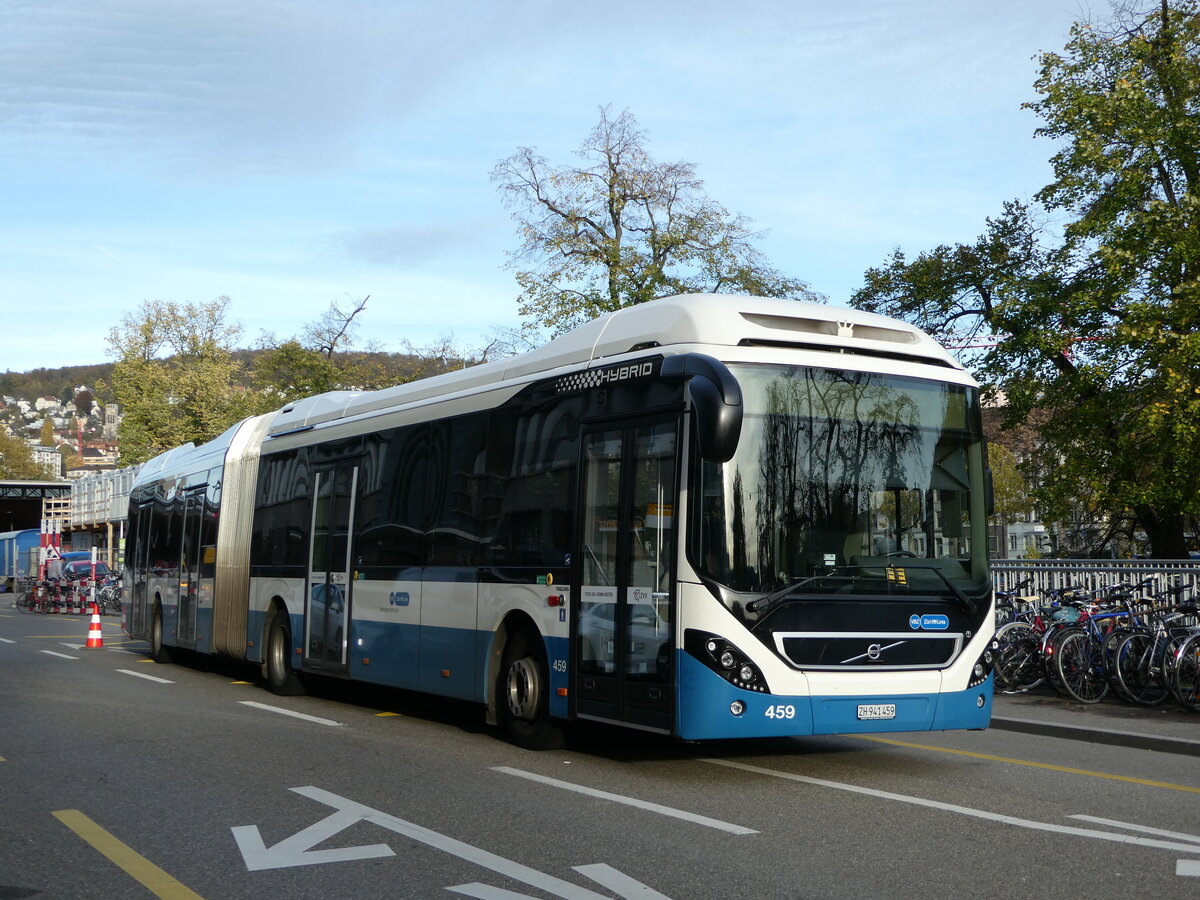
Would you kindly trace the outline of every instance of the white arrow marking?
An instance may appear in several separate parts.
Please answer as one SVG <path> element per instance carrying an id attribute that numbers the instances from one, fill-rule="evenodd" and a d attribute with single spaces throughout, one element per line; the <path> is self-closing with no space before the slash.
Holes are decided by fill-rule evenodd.
<path id="1" fill-rule="evenodd" d="M 316 787 L 308 786 L 289 790 L 334 808 L 338 812 L 267 849 L 256 826 L 234 827 L 232 831 L 250 871 L 395 855 L 389 846 L 383 845 L 326 850 L 312 850 L 315 845 L 360 821 L 366 821 L 564 900 L 610 900 L 600 894 L 545 873 Z M 581 866 L 577 871 L 616 891 L 627 900 L 668 900 L 609 866 Z M 510 900 L 524 896 L 475 882 L 446 889 L 483 900 Z"/>
<path id="2" fill-rule="evenodd" d="M 312 849 L 316 845 L 360 821 L 363 817 L 359 813 L 340 810 L 267 849 L 256 826 L 243 826 L 231 828 L 248 869 L 252 871 L 393 856 L 395 851 L 383 844 L 321 850 Z"/>

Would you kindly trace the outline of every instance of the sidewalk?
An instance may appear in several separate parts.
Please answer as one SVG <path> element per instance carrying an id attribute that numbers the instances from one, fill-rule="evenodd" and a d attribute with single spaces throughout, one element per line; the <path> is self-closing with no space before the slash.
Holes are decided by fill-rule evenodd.
<path id="1" fill-rule="evenodd" d="M 991 728 L 1200 757 L 1200 713 L 1185 710 L 1172 700 L 1157 707 L 1138 707 L 1112 697 L 1090 706 L 1059 696 L 1050 688 L 1043 687 L 1026 694 L 995 694 Z"/>

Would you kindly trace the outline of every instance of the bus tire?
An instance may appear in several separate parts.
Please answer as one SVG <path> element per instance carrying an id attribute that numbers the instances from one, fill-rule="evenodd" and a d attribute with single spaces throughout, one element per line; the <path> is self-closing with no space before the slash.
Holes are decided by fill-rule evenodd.
<path id="1" fill-rule="evenodd" d="M 505 648 L 498 687 L 498 706 L 499 720 L 513 743 L 525 749 L 534 750 L 549 750 L 562 748 L 565 742 L 562 730 L 549 716 L 549 682 L 547 661 L 540 637 L 530 629 L 521 629 L 508 643 Z"/>
<path id="2" fill-rule="evenodd" d="M 275 694 L 281 696 L 294 696 L 306 693 L 301 676 L 290 666 L 291 650 L 290 628 L 286 616 L 277 612 L 272 619 L 268 628 L 264 664 L 266 679 L 270 690 Z"/>
<path id="3" fill-rule="evenodd" d="M 161 604 L 156 602 L 153 611 L 150 634 L 150 657 L 154 662 L 163 664 L 172 662 L 172 654 L 170 648 L 164 643 L 164 628 L 163 613 Z"/>

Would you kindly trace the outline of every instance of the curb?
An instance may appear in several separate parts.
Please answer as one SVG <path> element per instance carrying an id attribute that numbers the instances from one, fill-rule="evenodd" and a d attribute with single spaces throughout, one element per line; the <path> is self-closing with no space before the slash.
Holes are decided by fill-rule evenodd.
<path id="1" fill-rule="evenodd" d="M 1200 757 L 1200 740 L 1157 736 L 1111 729 L 1104 729 L 1034 720 L 992 716 L 990 727 L 1003 730 L 1103 744 Z"/>

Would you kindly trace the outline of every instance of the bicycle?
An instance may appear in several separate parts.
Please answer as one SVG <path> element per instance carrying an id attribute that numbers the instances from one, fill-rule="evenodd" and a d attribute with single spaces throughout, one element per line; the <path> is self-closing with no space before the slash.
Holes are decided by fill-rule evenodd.
<path id="1" fill-rule="evenodd" d="M 111 613 L 119 615 L 121 611 L 121 598 L 122 588 L 119 578 L 111 577 L 103 582 L 97 593 L 97 601 L 98 609 L 101 615 Z"/>
<path id="2" fill-rule="evenodd" d="M 1053 662 L 1055 677 L 1051 680 L 1067 695 L 1083 703 L 1095 704 L 1109 693 L 1116 649 L 1132 627 L 1137 627 L 1135 593 L 1151 581 L 1147 580 L 1134 586 L 1116 585 L 1101 590 L 1110 595 L 1104 607 L 1098 599 L 1092 603 L 1077 625 L 1064 629 L 1047 649 Z"/>
<path id="3" fill-rule="evenodd" d="M 1200 712 L 1200 632 L 1195 632 L 1181 642 L 1173 658 L 1171 690 L 1178 702 L 1186 708 Z"/>
<path id="4" fill-rule="evenodd" d="M 1184 638 L 1194 633 L 1195 628 L 1188 625 L 1189 617 L 1195 617 L 1197 610 L 1196 604 L 1176 604 L 1152 608 L 1147 612 L 1147 626 L 1125 636 L 1117 647 L 1114 655 L 1113 686 L 1123 699 L 1139 705 L 1153 706 L 1162 703 L 1172 694 L 1171 682 L 1174 654 Z M 1159 593 L 1156 597 L 1170 592 L 1177 597 L 1187 586 Z"/>

